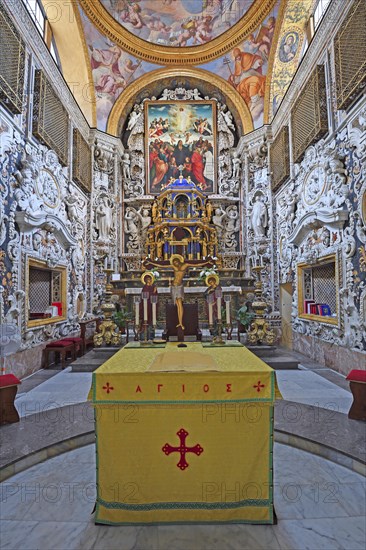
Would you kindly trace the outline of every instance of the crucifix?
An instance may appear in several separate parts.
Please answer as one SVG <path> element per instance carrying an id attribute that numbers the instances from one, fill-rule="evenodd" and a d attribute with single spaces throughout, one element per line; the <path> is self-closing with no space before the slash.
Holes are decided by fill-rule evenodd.
<path id="1" fill-rule="evenodd" d="M 177 328 L 181 328 L 184 332 L 183 318 L 184 308 L 183 304 L 184 292 L 183 279 L 188 269 L 194 267 L 212 267 L 215 263 L 213 259 L 209 258 L 203 261 L 197 260 L 186 260 L 179 254 L 172 254 L 169 260 L 152 260 L 148 258 L 144 262 L 143 266 L 149 269 L 153 267 L 157 267 L 161 269 L 173 269 L 174 273 L 174 277 L 171 290 L 173 301 L 177 307 L 178 321 Z"/>

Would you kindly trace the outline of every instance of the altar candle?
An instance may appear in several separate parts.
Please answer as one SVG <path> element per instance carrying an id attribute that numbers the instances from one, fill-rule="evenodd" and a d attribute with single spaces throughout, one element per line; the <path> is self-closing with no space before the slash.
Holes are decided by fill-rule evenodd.
<path id="1" fill-rule="evenodd" d="M 222 299 L 221 297 L 217 297 L 217 316 L 218 320 L 220 320 L 222 319 L 221 312 L 221 303 Z"/>
<path id="2" fill-rule="evenodd" d="M 112 257 L 111 264 L 111 268 L 113 271 L 114 265 L 114 260 Z"/>
<path id="3" fill-rule="evenodd" d="M 148 319 L 148 298 L 144 296 L 143 299 L 143 311 L 144 321 L 145 323 Z"/>
<path id="4" fill-rule="evenodd" d="M 213 325 L 213 303 L 209 302 L 208 305 L 209 322 L 209 325 Z"/>
<path id="5" fill-rule="evenodd" d="M 152 324 L 155 328 L 156 324 L 156 302 L 154 301 L 152 301 Z"/>
<path id="6" fill-rule="evenodd" d="M 226 324 L 229 325 L 230 325 L 230 302 L 226 302 Z"/>
<path id="7" fill-rule="evenodd" d="M 109 258 L 105 257 L 104 265 L 104 269 L 107 269 L 108 267 L 108 259 Z"/>
<path id="8" fill-rule="evenodd" d="M 139 324 L 139 303 L 137 300 L 135 303 L 135 326 L 138 326 Z"/>
<path id="9" fill-rule="evenodd" d="M 230 302 L 228 299 L 226 302 L 226 324 L 229 325 L 230 325 Z"/>

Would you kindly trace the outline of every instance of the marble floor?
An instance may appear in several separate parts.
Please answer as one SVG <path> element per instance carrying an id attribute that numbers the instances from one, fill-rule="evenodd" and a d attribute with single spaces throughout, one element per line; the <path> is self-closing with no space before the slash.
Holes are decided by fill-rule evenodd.
<path id="1" fill-rule="evenodd" d="M 233 549 L 298 550 L 356 550 L 365 548 L 366 519 L 366 479 L 359 474 L 321 457 L 280 443 L 275 443 L 274 470 L 274 500 L 278 523 L 273 526 L 250 525 L 127 527 L 94 525 L 92 512 L 95 500 L 95 465 L 94 446 L 90 445 L 57 456 L 23 471 L 0 484 L 0 549 L 29 550 L 67 549 L 144 550 L 154 549 L 171 550 L 229 550 Z M 280 370 L 276 372 L 278 385 L 284 399 L 346 414 L 353 399 L 343 375 L 313 363 L 304 363 L 296 370 Z M 85 402 L 91 385 L 91 373 L 73 373 L 70 367 L 62 371 L 40 371 L 23 382 L 15 403 L 21 417 L 72 404 Z"/>
<path id="2" fill-rule="evenodd" d="M 65 369 L 60 371 L 55 374 L 50 374 L 50 377 L 28 391 L 23 391 L 22 385 L 19 386 L 19 392 L 16 398 L 16 407 L 20 416 L 23 417 L 49 410 L 77 403 L 81 403 L 87 401 L 89 391 L 91 387 L 92 379 L 92 373 L 73 373 L 70 366 Z M 37 375 L 37 373 L 29 377 L 26 381 Z"/>
<path id="3" fill-rule="evenodd" d="M 274 461 L 275 488 L 274 498 L 278 524 L 273 526 L 249 525 L 219 525 L 130 527 L 94 525 L 92 512 L 95 500 L 95 450 L 93 444 L 53 458 L 20 473 L 1 484 L 1 540 L 0 545 L 1 549 L 25 550 L 122 549 L 201 550 L 261 549 L 270 550 L 283 549 L 334 550 L 365 550 L 366 478 L 338 465 L 300 450 L 276 443 Z"/>
<path id="4" fill-rule="evenodd" d="M 347 414 L 352 403 L 353 399 L 350 391 L 342 388 L 322 376 L 323 370 L 314 372 L 310 370 L 300 368 L 299 370 L 282 370 L 276 371 L 277 382 L 283 398 L 290 401 L 311 405 Z M 336 373 L 340 379 L 345 379 L 341 374 Z"/>

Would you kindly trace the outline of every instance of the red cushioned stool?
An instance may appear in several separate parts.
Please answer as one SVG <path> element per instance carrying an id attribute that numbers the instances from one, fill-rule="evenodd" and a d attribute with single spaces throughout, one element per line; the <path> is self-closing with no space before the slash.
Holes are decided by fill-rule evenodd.
<path id="1" fill-rule="evenodd" d="M 69 341 L 73 343 L 74 347 L 74 355 L 76 358 L 77 354 L 80 358 L 83 354 L 83 339 L 80 337 L 66 337 L 62 340 L 65 341 Z"/>
<path id="2" fill-rule="evenodd" d="M 366 420 L 366 371 L 362 370 L 352 370 L 348 375 L 346 379 L 350 381 L 350 388 L 353 395 L 353 402 L 348 414 L 349 419 L 362 420 Z"/>
<path id="3" fill-rule="evenodd" d="M 6 374 L 1 376 L 0 377 L 0 424 L 14 423 L 19 421 L 19 415 L 14 405 L 14 403 L 17 391 L 17 386 L 22 383 L 17 377 L 12 374 Z"/>
<path id="4" fill-rule="evenodd" d="M 55 363 L 57 363 L 59 356 L 61 359 L 62 369 L 64 369 L 67 355 L 67 352 L 71 354 L 72 359 L 75 359 L 75 347 L 73 342 L 65 340 L 60 340 L 49 343 L 43 350 L 43 355 L 42 364 L 43 368 L 49 368 L 49 357 L 50 353 L 55 353 Z"/>

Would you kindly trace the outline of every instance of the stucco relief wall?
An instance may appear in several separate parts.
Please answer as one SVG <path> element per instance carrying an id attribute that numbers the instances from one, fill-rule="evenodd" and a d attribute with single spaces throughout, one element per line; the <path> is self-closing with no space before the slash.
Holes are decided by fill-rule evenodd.
<path id="1" fill-rule="evenodd" d="M 301 163 L 294 166 L 294 176 L 275 197 L 277 222 L 277 243 L 279 258 L 279 273 L 280 283 L 293 282 L 294 287 L 293 304 L 293 329 L 296 334 L 294 341 L 295 348 L 332 367 L 347 372 L 356 365 L 364 369 L 366 345 L 366 318 L 365 314 L 366 260 L 365 178 L 366 162 L 366 105 L 363 100 L 349 117 L 348 122 L 335 135 L 333 139 L 323 140 L 308 148 Z M 324 323 L 321 319 L 313 320 L 300 318 L 298 306 L 299 278 L 297 274 L 297 265 L 302 262 L 314 266 L 331 254 L 337 255 L 339 264 L 339 303 L 338 322 L 335 326 Z"/>
<path id="2" fill-rule="evenodd" d="M 1 246 L 0 259 L 0 321 L 2 325 L 11 324 L 16 326 L 21 336 L 20 352 L 7 358 L 6 371 L 22 377 L 41 367 L 40 353 L 33 350 L 38 346 L 42 349 L 47 342 L 74 332 L 78 327 L 78 318 L 86 311 L 85 288 L 85 269 L 87 254 L 85 247 L 86 228 L 88 223 L 88 198 L 69 178 L 69 170 L 61 166 L 56 154 L 44 146 L 28 142 L 5 113 L 0 113 L 1 123 L 1 142 L 0 165 L 1 175 L 0 242 Z M 29 301 L 26 293 L 27 267 L 29 259 L 41 261 L 44 266 L 51 269 L 58 265 L 67 268 L 66 287 L 66 311 L 63 319 L 53 323 L 28 327 Z"/>

